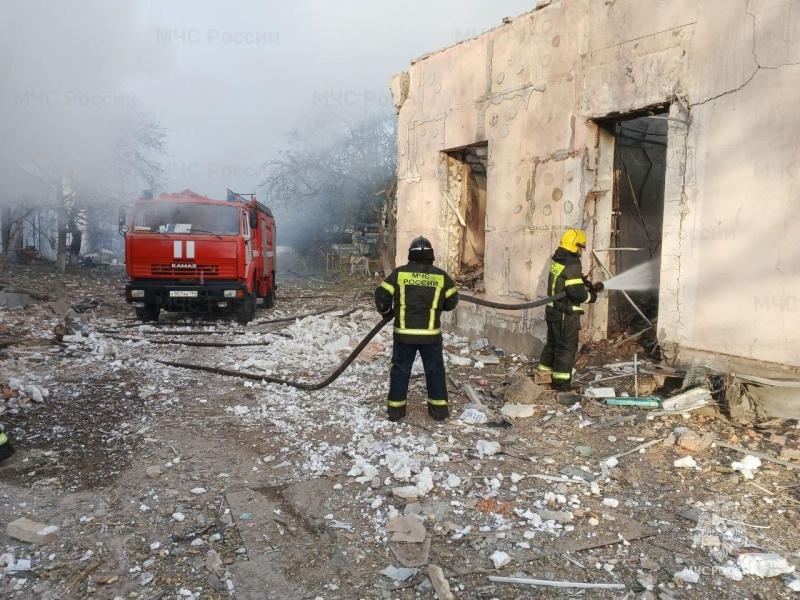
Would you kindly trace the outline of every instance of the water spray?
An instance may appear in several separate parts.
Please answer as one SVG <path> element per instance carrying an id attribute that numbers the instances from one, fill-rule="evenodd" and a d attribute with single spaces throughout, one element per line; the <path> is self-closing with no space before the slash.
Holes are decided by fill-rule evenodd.
<path id="1" fill-rule="evenodd" d="M 657 259 L 638 265 L 603 282 L 605 289 L 632 291 L 647 291 L 657 289 L 658 285 L 660 266 L 660 261 Z"/>

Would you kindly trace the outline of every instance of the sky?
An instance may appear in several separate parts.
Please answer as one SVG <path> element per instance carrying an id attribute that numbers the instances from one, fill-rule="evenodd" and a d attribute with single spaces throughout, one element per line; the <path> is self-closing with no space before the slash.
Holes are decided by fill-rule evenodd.
<path id="1" fill-rule="evenodd" d="M 411 60 L 499 26 L 504 16 L 516 16 L 532 9 L 536 0 L 435 0 L 409 0 L 393 3 L 357 0 L 230 1 L 190 0 L 0 0 L 0 139 L 38 140 L 43 147 L 63 146 L 62 153 L 82 144 L 90 148 L 121 112 L 134 108 L 154 115 L 168 132 L 167 155 L 162 158 L 169 178 L 164 191 L 189 189 L 223 199 L 226 187 L 244 193 L 258 191 L 260 165 L 286 146 L 285 132 L 313 119 L 346 116 L 351 119 L 375 110 L 393 114 L 388 85 L 390 76 L 408 68 Z"/>

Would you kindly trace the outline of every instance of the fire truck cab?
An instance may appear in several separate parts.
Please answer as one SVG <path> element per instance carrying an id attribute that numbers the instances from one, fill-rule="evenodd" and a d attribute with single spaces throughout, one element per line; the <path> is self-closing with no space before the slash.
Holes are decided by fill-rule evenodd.
<path id="1" fill-rule="evenodd" d="M 157 321 L 161 310 L 173 312 L 207 312 L 223 310 L 232 314 L 239 323 L 246 324 L 255 318 L 256 307 L 271 308 L 274 303 L 276 287 L 276 226 L 272 211 L 256 200 L 228 190 L 226 200 L 213 200 L 188 190 L 171 194 L 162 193 L 156 200 L 146 191 L 143 198 L 135 202 L 129 221 L 125 209 L 120 210 L 120 231 L 125 237 L 125 262 L 129 281 L 125 288 L 125 300 L 136 307 L 137 316 L 142 322 Z"/>

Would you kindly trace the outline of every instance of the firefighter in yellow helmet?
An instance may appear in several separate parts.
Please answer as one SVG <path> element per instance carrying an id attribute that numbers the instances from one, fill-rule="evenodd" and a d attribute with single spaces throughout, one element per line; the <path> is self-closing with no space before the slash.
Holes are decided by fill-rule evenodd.
<path id="1" fill-rule="evenodd" d="M 546 306 L 547 338 L 546 344 L 540 356 L 538 371 L 551 372 L 553 389 L 560 390 L 570 389 L 571 377 L 579 342 L 580 316 L 584 313 L 581 303 L 594 303 L 599 292 L 603 290 L 603 283 L 591 283 L 582 273 L 580 257 L 587 241 L 585 232 L 579 229 L 569 229 L 562 235 L 559 245 L 552 258 L 548 280 L 548 295 L 552 296 L 562 292 L 566 293 L 565 297 L 550 303 Z"/>

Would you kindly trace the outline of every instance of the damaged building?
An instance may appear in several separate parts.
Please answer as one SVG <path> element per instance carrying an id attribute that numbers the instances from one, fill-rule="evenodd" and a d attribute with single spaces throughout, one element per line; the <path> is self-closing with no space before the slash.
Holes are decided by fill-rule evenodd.
<path id="1" fill-rule="evenodd" d="M 800 113 L 796 107 L 800 80 L 800 3 L 783 0 L 539 0 L 537 8 L 477 37 L 412 61 L 409 71 L 393 76 L 390 86 L 398 114 L 398 260 L 412 238 L 422 233 L 435 243 L 438 263 L 474 293 L 492 302 L 517 303 L 545 297 L 550 257 L 565 229 L 585 228 L 589 241 L 583 268 L 600 281 L 639 265 L 654 265 L 655 281 L 652 291 L 626 294 L 611 290 L 587 312 L 584 325 L 586 340 L 603 340 L 613 328 L 628 324 L 630 333 L 653 326 L 665 358 L 673 365 L 707 364 L 724 371 L 800 375 L 800 174 Z M 471 337 L 486 337 L 506 350 L 536 355 L 547 335 L 542 310 L 504 311 L 463 303 L 451 318 L 450 329 Z"/>

